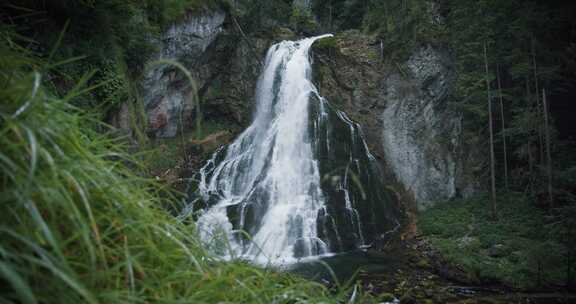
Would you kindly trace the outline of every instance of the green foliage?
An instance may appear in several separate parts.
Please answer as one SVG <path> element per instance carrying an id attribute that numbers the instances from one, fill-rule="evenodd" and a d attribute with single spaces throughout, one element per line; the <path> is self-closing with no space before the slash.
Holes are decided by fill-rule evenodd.
<path id="1" fill-rule="evenodd" d="M 210 0 L 130 1 L 112 0 L 92 1 L 32 0 L 17 1 L 10 0 L 2 5 L 1 22 L 12 25 L 23 35 L 37 38 L 35 49 L 46 57 L 50 52 L 49 60 L 58 62 L 81 56 L 86 59 L 59 67 L 52 72 L 56 91 L 64 92 L 72 86 L 75 80 L 81 77 L 85 71 L 94 70 L 95 74 L 89 81 L 95 88 L 74 101 L 76 105 L 88 108 L 98 107 L 104 116 L 108 110 L 117 108 L 121 103 L 128 102 L 132 104 L 138 103 L 135 83 L 137 83 L 142 74 L 145 64 L 157 50 L 157 40 L 161 31 L 181 18 L 187 13 L 193 14 L 220 7 L 222 1 Z"/>
<path id="2" fill-rule="evenodd" d="M 96 92 L 95 91 L 97 100 L 111 106 L 117 105 L 117 103 L 127 100 L 129 97 L 129 88 L 127 88 L 127 80 L 122 76 L 126 75 L 118 69 L 117 63 L 110 61 L 104 61 L 100 67 L 100 73 L 98 73 L 99 79 L 95 82 L 103 84 Z"/>
<path id="3" fill-rule="evenodd" d="M 292 8 L 292 0 L 240 0 L 234 2 L 236 5 L 229 5 L 232 7 L 231 12 L 237 18 L 243 30 L 248 33 L 259 33 L 273 28 L 279 25 L 284 26 L 290 24 L 290 20 Z"/>
<path id="4" fill-rule="evenodd" d="M 38 38 L 32 44 L 40 57 L 52 64 L 49 84 L 53 92 L 63 95 L 73 88 L 78 79 L 82 79 L 87 71 L 92 71 L 93 75 L 85 79 L 89 90 L 84 94 L 77 95 L 70 101 L 76 106 L 88 109 L 96 109 L 100 119 L 104 119 L 109 111 L 116 109 L 123 103 L 128 103 L 132 109 L 137 109 L 139 101 L 135 83 L 141 72 L 145 62 L 156 50 L 152 41 L 159 31 L 159 26 L 150 22 L 142 3 L 110 0 L 98 1 L 66 1 L 52 0 L 46 1 L 27 0 L 23 1 L 10 1 L 3 6 L 2 22 L 13 26 L 20 34 Z M 143 133 L 138 129 L 143 129 L 145 121 L 134 115 L 133 126 L 137 135 Z M 83 58 L 65 65 L 56 63 L 70 61 L 70 58 Z"/>
<path id="5" fill-rule="evenodd" d="M 198 14 L 205 11 L 220 8 L 224 5 L 229 4 L 225 1 L 221 0 L 167 0 L 163 1 L 149 0 L 145 0 L 142 5 L 147 13 L 147 14 L 152 22 L 164 28 L 172 24 L 183 17 L 187 13 Z"/>
<path id="6" fill-rule="evenodd" d="M 566 22 L 559 18 L 551 18 L 555 11 L 536 1 L 458 0 L 445 0 L 440 3 L 443 8 L 446 25 L 451 30 L 446 41 L 453 52 L 456 63 L 456 78 L 451 105 L 464 113 L 464 132 L 484 136 L 487 131 L 488 115 L 487 95 L 490 94 L 495 121 L 494 126 L 498 133 L 496 137 L 497 168 L 499 175 L 503 175 L 502 136 L 507 136 L 507 162 L 515 167 L 511 172 L 511 187 L 519 192 L 529 188 L 533 194 L 543 192 L 546 179 L 544 167 L 544 125 L 542 99 L 542 89 L 548 92 L 548 103 L 552 102 L 550 96 L 558 91 L 559 70 L 556 58 L 561 57 L 559 51 L 546 46 L 561 22 Z M 488 75 L 484 70 L 483 44 L 487 45 Z M 552 124 L 549 129 L 554 143 L 555 128 Z M 503 118 L 500 112 L 500 94 L 502 98 Z M 490 88 L 486 88 L 486 79 L 490 84 Z"/>
<path id="7" fill-rule="evenodd" d="M 329 31 L 352 29 L 357 29 L 361 27 L 363 18 L 367 11 L 370 11 L 369 5 L 373 2 L 377 2 L 379 1 L 356 0 L 321 0 L 312 2 L 312 10 L 319 20 L 323 27 Z"/>
<path id="8" fill-rule="evenodd" d="M 2 30 L 0 48 L 0 147 L 0 279 L 3 283 L 0 302 L 35 303 L 123 303 L 127 302 L 171 303 L 266 302 L 285 303 L 342 301 L 346 294 L 345 289 L 333 295 L 323 286 L 291 276 L 237 262 L 225 263 L 212 258 L 205 252 L 195 233 L 193 224 L 170 216 L 161 206 L 170 202 L 159 197 L 167 192 L 154 182 L 136 175 L 127 165 L 138 168 L 139 164 L 132 159 L 116 141 L 95 131 L 92 127 L 100 124 L 96 118 L 70 102 L 86 93 L 87 80 L 76 84 L 62 96 L 55 95 L 42 84 L 44 79 L 49 82 L 48 65 L 19 45 L 17 35 Z"/>
<path id="9" fill-rule="evenodd" d="M 370 8 L 363 19 L 363 26 L 365 30 L 371 33 L 376 33 L 382 39 L 386 56 L 390 59 L 401 62 L 407 59 L 411 52 L 417 47 L 424 44 L 438 45 L 446 40 L 447 30 L 444 25 L 439 14 L 435 9 L 434 3 L 422 0 L 395 0 L 393 1 L 374 1 L 370 4 Z"/>
<path id="10" fill-rule="evenodd" d="M 488 206 L 488 198 L 480 197 L 468 200 L 461 200 L 443 203 L 422 213 L 419 219 L 419 226 L 422 232 L 447 261 L 453 264 L 462 266 L 473 279 L 488 282 L 499 281 L 516 288 L 533 288 L 551 284 L 565 284 L 568 280 L 566 274 L 567 266 L 566 259 L 571 253 L 567 251 L 570 246 L 558 232 L 551 229 L 549 221 L 542 210 L 531 205 L 529 198 L 519 194 L 502 195 L 498 201 L 500 221 L 495 222 L 491 221 Z"/>
<path id="11" fill-rule="evenodd" d="M 313 49 L 316 50 L 337 50 L 337 41 L 338 41 L 336 37 L 327 37 L 316 41 L 313 45 Z M 325 67 L 320 67 L 321 69 Z"/>
<path id="12" fill-rule="evenodd" d="M 325 0 L 323 1 L 314 1 L 313 10 L 323 28 L 329 31 L 351 29 L 363 29 L 367 32 L 375 35 L 382 40 L 386 57 L 397 62 L 405 60 L 415 47 L 424 44 L 439 44 L 446 40 L 447 30 L 441 21 L 441 17 L 436 10 L 436 6 L 432 1 L 418 0 L 392 0 L 388 1 L 366 0 L 345 1 L 341 0 Z"/>
<path id="13" fill-rule="evenodd" d="M 318 25 L 315 20 L 313 15 L 312 15 L 311 11 L 302 8 L 298 6 L 294 6 L 292 9 L 292 14 L 290 18 L 290 22 L 292 26 L 296 32 L 313 33 L 318 30 Z"/>

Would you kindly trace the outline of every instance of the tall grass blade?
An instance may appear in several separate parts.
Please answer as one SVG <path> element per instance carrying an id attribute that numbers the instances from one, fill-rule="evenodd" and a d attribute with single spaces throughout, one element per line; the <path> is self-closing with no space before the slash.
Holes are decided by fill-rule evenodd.
<path id="1" fill-rule="evenodd" d="M 41 75 L 37 72 L 33 72 L 34 79 L 31 96 L 12 116 L 13 120 L 19 116 L 27 110 L 35 99 L 41 84 Z"/>
<path id="2" fill-rule="evenodd" d="M 48 62 L 52 62 L 52 58 L 53 59 L 56 52 L 60 47 L 65 34 L 69 26 L 70 22 L 69 18 L 65 23 L 63 27 L 63 28 L 59 34 L 55 44 L 54 45 L 48 57 Z"/>
<path id="3" fill-rule="evenodd" d="M 28 185 L 32 182 L 34 175 L 36 171 L 38 159 L 38 144 L 36 138 L 34 134 L 29 128 L 25 128 L 26 133 L 29 141 L 30 151 L 30 163 L 28 175 Z"/>
<path id="4" fill-rule="evenodd" d="M 18 295 L 20 300 L 24 303 L 29 304 L 34 304 L 38 303 L 31 288 L 21 276 L 7 263 L 0 261 L 0 276 L 4 278 L 8 283 L 10 283 Z"/>

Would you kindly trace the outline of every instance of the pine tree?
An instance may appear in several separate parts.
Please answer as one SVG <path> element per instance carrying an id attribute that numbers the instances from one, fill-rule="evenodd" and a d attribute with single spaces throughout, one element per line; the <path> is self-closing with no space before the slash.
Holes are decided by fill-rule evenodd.
<path id="1" fill-rule="evenodd" d="M 549 130 L 548 111 L 546 91 L 547 90 L 543 89 L 542 94 L 544 123 L 546 151 L 547 165 L 547 185 L 549 205 L 550 207 L 554 207 L 554 203 L 552 189 L 552 162 L 551 158 L 550 137 Z"/>

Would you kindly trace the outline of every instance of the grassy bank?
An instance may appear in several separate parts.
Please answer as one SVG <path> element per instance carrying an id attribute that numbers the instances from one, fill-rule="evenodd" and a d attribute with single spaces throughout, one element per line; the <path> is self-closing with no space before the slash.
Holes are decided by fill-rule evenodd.
<path id="1" fill-rule="evenodd" d="M 558 222 L 558 218 L 533 204 L 533 200 L 521 194 L 508 194 L 499 198 L 499 219 L 493 222 L 490 218 L 487 198 L 482 197 L 468 200 L 460 200 L 441 204 L 422 213 L 419 219 L 419 227 L 432 246 L 454 268 L 465 271 L 468 281 L 479 283 L 503 283 L 511 287 L 525 289 L 559 288 L 571 284 L 573 280 L 573 267 L 574 253 L 570 246 L 571 241 L 563 236 L 558 226 L 566 224 Z"/>

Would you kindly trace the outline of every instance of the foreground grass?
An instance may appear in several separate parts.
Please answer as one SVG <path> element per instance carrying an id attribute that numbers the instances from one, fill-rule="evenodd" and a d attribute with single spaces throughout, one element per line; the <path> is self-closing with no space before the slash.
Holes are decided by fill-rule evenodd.
<path id="1" fill-rule="evenodd" d="M 534 206 L 530 199 L 520 194 L 508 194 L 499 198 L 499 220 L 493 222 L 490 218 L 487 198 L 480 198 L 443 203 L 422 213 L 419 218 L 419 227 L 431 244 L 448 262 L 461 268 L 467 273 L 469 280 L 478 283 L 503 283 L 511 287 L 526 289 L 560 286 L 571 283 L 570 270 L 572 266 L 571 251 L 562 241 L 560 236 L 554 234 L 545 211 Z"/>
<path id="2" fill-rule="evenodd" d="M 225 263 L 214 259 L 205 251 L 196 236 L 193 223 L 179 222 L 162 208 L 166 191 L 152 181 L 135 175 L 132 170 L 137 165 L 114 140 L 93 130 L 100 123 L 83 111 L 71 105 L 71 101 L 81 97 L 86 90 L 82 82 L 65 96 L 55 97 L 43 87 L 48 77 L 47 65 L 14 42 L 11 36 L 2 34 L 0 45 L 0 303 L 301 303 L 340 302 L 350 294 L 344 289 L 328 291 L 324 286 L 287 274 L 259 268 L 240 262 Z"/>

